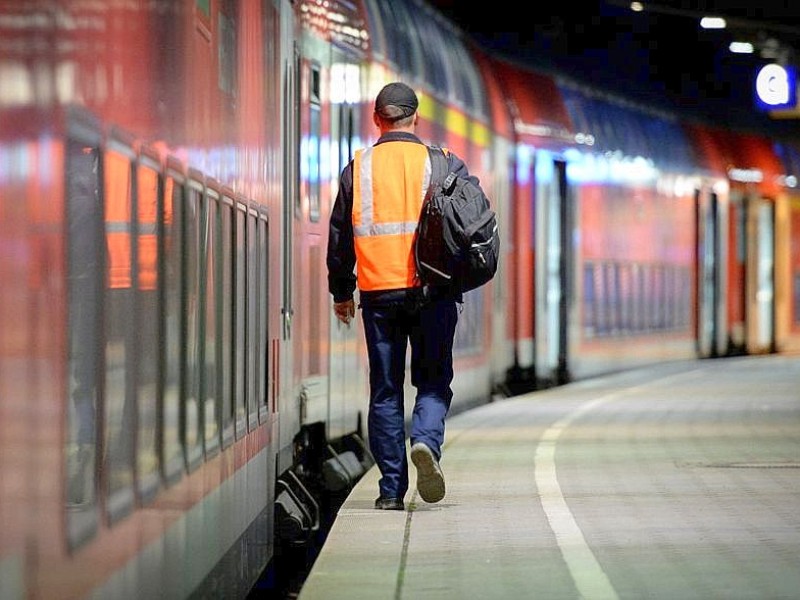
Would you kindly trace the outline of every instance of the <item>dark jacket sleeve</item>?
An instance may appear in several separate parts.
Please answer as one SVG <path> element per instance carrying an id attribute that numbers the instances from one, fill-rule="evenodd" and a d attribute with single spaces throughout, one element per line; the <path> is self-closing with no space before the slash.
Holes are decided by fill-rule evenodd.
<path id="1" fill-rule="evenodd" d="M 449 171 L 454 173 L 459 176 L 469 180 L 476 185 L 480 187 L 480 182 L 478 177 L 470 174 L 464 161 L 451 151 L 448 150 L 447 154 L 449 167 Z"/>
<path id="2" fill-rule="evenodd" d="M 354 245 L 352 219 L 353 195 L 352 161 L 342 172 L 337 196 L 330 216 L 327 255 L 328 283 L 329 292 L 333 297 L 334 302 L 340 302 L 352 299 L 356 284 L 356 277 L 354 271 L 356 259 Z"/>

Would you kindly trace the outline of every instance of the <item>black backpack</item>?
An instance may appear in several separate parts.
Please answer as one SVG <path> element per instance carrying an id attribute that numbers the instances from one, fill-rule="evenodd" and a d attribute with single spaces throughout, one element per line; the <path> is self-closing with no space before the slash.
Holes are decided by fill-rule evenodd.
<path id="1" fill-rule="evenodd" d="M 428 147 L 432 168 L 431 182 L 422 207 L 414 242 L 414 249 L 417 274 L 423 285 L 446 286 L 458 292 L 466 292 L 481 286 L 493 278 L 497 269 L 500 245 L 497 220 L 488 200 L 481 188 L 470 181 L 449 172 L 448 161 L 442 150 L 436 147 Z"/>

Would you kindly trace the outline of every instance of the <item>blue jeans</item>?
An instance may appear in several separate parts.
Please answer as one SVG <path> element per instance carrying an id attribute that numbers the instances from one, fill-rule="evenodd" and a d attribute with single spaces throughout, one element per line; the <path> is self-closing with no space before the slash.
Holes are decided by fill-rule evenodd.
<path id="1" fill-rule="evenodd" d="M 444 440 L 445 420 L 453 394 L 450 386 L 453 378 L 453 343 L 458 314 L 455 299 L 437 299 L 418 307 L 401 302 L 384 305 L 362 305 L 362 315 L 368 352 L 370 375 L 370 398 L 368 420 L 369 446 L 381 474 L 379 485 L 381 497 L 403 499 L 409 485 L 408 464 L 405 447 L 404 400 L 403 394 L 407 346 L 411 346 L 411 382 L 417 391 L 412 415 L 410 437 L 411 443 L 424 442 L 439 458 Z"/>

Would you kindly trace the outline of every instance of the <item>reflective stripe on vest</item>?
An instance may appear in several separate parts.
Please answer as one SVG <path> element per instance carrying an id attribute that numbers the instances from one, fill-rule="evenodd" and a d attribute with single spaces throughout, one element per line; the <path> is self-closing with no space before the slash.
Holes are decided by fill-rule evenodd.
<path id="1" fill-rule="evenodd" d="M 431 166 L 426 145 L 410 142 L 389 142 L 356 152 L 353 167 L 353 224 L 355 248 L 357 260 L 357 278 L 359 290 L 369 291 L 408 288 L 417 285 L 413 253 L 413 241 L 420 211 L 431 176 Z"/>

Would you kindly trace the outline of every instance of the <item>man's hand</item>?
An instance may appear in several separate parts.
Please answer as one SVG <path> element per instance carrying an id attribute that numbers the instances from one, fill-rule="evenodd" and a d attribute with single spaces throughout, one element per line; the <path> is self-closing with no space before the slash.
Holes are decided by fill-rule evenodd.
<path id="1" fill-rule="evenodd" d="M 347 325 L 349 325 L 351 320 L 355 314 L 355 306 L 353 298 L 339 303 L 334 302 L 333 309 L 338 320 Z"/>

